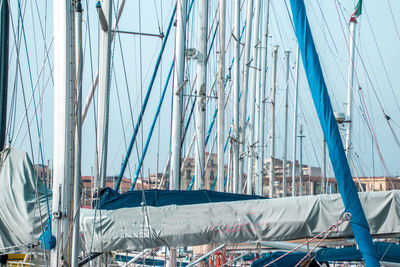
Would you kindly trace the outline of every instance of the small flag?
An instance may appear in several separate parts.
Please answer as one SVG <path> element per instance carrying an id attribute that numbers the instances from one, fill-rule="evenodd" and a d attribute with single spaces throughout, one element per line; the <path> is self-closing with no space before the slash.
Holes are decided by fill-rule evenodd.
<path id="1" fill-rule="evenodd" d="M 354 12 L 351 17 L 355 19 L 356 18 L 357 18 L 361 15 L 362 11 L 362 0 L 359 0 L 355 8 Z"/>

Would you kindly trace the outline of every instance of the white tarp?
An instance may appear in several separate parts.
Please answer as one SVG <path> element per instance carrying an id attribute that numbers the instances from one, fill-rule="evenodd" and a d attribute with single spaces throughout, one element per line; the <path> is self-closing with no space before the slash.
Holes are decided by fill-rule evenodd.
<path id="1" fill-rule="evenodd" d="M 94 252 L 122 250 L 133 250 L 161 246 L 181 246 L 198 245 L 212 243 L 237 243 L 249 241 L 281 241 L 312 237 L 326 230 L 341 219 L 344 215 L 344 209 L 342 201 L 338 194 L 324 195 L 274 199 L 241 201 L 179 206 L 124 208 L 113 210 L 82 210 L 80 225 L 86 249 Z M 380 192 L 360 193 L 360 198 L 373 236 L 400 236 L 400 191 L 389 192 Z M 352 233 L 349 222 L 345 222 L 339 226 L 339 231 L 331 233 L 330 238 L 345 237 L 351 237 Z"/>
<path id="2" fill-rule="evenodd" d="M 46 189 L 44 184 L 39 180 L 31 162 L 26 153 L 13 149 L 5 149 L 0 155 L 0 206 L 0 253 L 20 251 L 28 251 L 32 249 L 39 248 L 38 243 L 38 239 L 45 227 L 48 219 L 48 212 L 46 204 L 46 193 L 51 204 L 51 191 Z"/>

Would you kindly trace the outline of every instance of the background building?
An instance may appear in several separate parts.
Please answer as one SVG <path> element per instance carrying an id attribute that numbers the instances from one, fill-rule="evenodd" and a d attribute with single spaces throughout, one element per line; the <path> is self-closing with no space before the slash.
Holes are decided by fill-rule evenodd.
<path id="1" fill-rule="evenodd" d="M 296 195 L 299 195 L 299 188 L 302 187 L 303 191 L 303 195 L 315 195 L 323 193 L 338 193 L 336 178 L 330 177 L 323 182 L 321 168 L 303 165 L 301 171 L 298 160 L 295 162 L 296 170 Z M 400 189 L 400 177 L 360 177 L 353 179 L 359 191 L 386 191 L 396 189 Z M 135 190 L 158 189 L 163 190 L 168 188 L 169 170 L 167 170 L 165 176 L 162 172 L 157 174 L 149 172 L 146 178 L 139 177 L 136 182 Z M 215 181 L 218 167 L 217 162 L 217 155 L 206 153 L 206 163 L 207 163 L 204 182 L 204 189 L 212 189 Z M 194 175 L 195 165 L 195 158 L 189 158 L 182 163 L 181 174 L 181 190 L 187 190 Z M 86 208 L 90 208 L 94 189 L 94 176 L 82 176 L 82 206 Z M 282 181 L 283 177 L 283 169 L 282 160 L 278 159 L 274 159 L 275 173 L 275 186 L 276 198 L 283 195 Z M 40 179 L 46 182 L 47 188 L 52 188 L 53 177 L 51 168 L 46 165 L 35 165 L 34 167 Z M 269 158 L 264 160 L 263 169 L 263 196 L 269 196 L 269 183 L 268 170 L 272 160 Z M 292 196 L 292 175 L 293 161 L 287 161 L 286 172 L 287 170 L 287 196 Z M 124 177 L 121 182 L 119 193 L 130 191 L 132 180 Z M 108 176 L 106 179 L 106 187 L 114 188 L 119 176 Z M 300 172 L 302 175 L 302 185 L 299 184 L 299 180 Z M 225 173 L 228 173 L 228 167 L 225 165 Z M 255 183 L 253 180 L 253 188 Z"/>

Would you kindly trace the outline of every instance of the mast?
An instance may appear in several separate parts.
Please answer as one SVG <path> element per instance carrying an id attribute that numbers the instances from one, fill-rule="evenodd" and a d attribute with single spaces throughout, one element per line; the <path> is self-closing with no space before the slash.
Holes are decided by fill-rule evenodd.
<path id="1" fill-rule="evenodd" d="M 297 120 L 298 100 L 298 91 L 299 71 L 299 59 L 300 61 L 299 54 L 299 46 L 297 47 L 296 58 L 296 71 L 295 86 L 294 107 L 294 115 L 293 120 L 294 118 L 293 125 L 293 151 L 292 172 L 292 196 L 295 196 L 295 192 L 296 174 L 296 159 L 297 131 Z"/>
<path id="2" fill-rule="evenodd" d="M 175 62 L 174 79 L 172 120 L 171 141 L 171 156 L 169 182 L 169 190 L 175 190 L 179 189 L 180 175 L 181 140 L 181 130 L 182 96 L 183 96 L 182 92 L 185 85 L 184 78 L 184 62 L 186 22 L 186 0 L 177 0 L 176 26 L 175 51 Z M 176 267 L 176 249 L 171 247 L 169 249 L 169 258 L 167 266 L 172 267 Z"/>
<path id="3" fill-rule="evenodd" d="M 250 93 L 250 122 L 248 126 L 249 148 L 249 154 L 247 174 L 247 194 L 251 195 L 252 193 L 253 169 L 253 163 L 255 154 L 254 151 L 254 141 L 255 133 L 254 135 L 255 114 L 255 97 L 258 84 L 257 83 L 257 65 L 258 51 L 260 43 L 259 31 L 260 19 L 260 12 L 261 0 L 256 0 L 255 5 L 255 11 L 254 16 L 255 16 L 252 36 L 253 36 L 253 43 L 252 56 L 251 54 L 252 62 L 248 65 L 253 64 L 254 67 L 252 71 L 252 87 Z"/>
<path id="4" fill-rule="evenodd" d="M 288 127 L 288 100 L 289 80 L 289 73 L 290 69 L 289 67 L 290 51 L 285 51 L 286 67 L 286 77 L 285 96 L 285 100 L 284 121 L 284 141 L 283 160 L 283 164 L 282 162 L 283 168 L 283 180 L 282 178 L 283 184 L 283 197 L 286 197 L 287 193 L 287 163 L 287 147 Z"/>
<path id="5" fill-rule="evenodd" d="M 98 99 L 97 132 L 97 152 L 98 172 L 100 183 L 96 187 L 105 187 L 106 180 L 107 158 L 108 134 L 109 97 L 110 87 L 110 68 L 111 46 L 111 36 L 112 14 L 112 0 L 102 0 L 97 2 L 96 7 L 98 8 L 99 14 L 103 14 L 105 16 L 100 16 L 101 28 L 100 32 L 99 65 Z"/>
<path id="6" fill-rule="evenodd" d="M 346 120 L 348 121 L 346 130 L 345 139 L 345 150 L 348 161 L 350 162 L 351 133 L 352 127 L 352 96 L 354 76 L 354 56 L 356 31 L 356 27 L 357 23 L 356 16 L 352 16 L 350 19 L 350 39 L 349 44 L 350 42 L 349 53 L 350 51 L 349 60 L 350 60 L 348 69 L 348 73 L 347 96 L 347 100 L 346 107 L 347 105 L 346 116 L 347 116 Z"/>
<path id="7" fill-rule="evenodd" d="M 247 119 L 247 101 L 248 87 L 249 67 L 251 63 L 250 60 L 251 35 L 252 18 L 253 6 L 253 0 L 248 0 L 246 20 L 246 36 L 244 48 L 244 58 L 243 65 L 244 63 L 243 74 L 242 93 L 241 97 L 240 106 L 240 134 L 239 138 L 240 146 L 240 152 L 244 154 L 245 150 L 245 134 Z M 243 194 L 243 185 L 244 163 L 244 156 L 240 157 L 239 171 L 238 192 Z"/>
<path id="8" fill-rule="evenodd" d="M 234 135 L 235 139 L 233 145 L 234 143 L 233 156 L 233 179 L 232 186 L 233 188 L 232 193 L 238 193 L 239 179 L 239 146 L 240 142 L 239 127 L 239 108 L 240 86 L 240 0 L 235 0 L 235 46 L 234 55 L 235 59 L 234 64 L 234 110 Z"/>
<path id="9" fill-rule="evenodd" d="M 269 173 L 269 196 L 270 198 L 274 198 L 275 194 L 275 186 L 274 188 L 275 180 L 275 166 L 274 162 L 275 158 L 275 106 L 276 84 L 277 62 L 278 48 L 278 47 L 279 46 L 275 45 L 273 51 L 273 59 L 272 82 L 271 105 L 271 134 L 270 139 L 271 137 L 270 157 L 271 159 Z"/>
<path id="10" fill-rule="evenodd" d="M 206 105 L 205 101 L 206 87 L 206 76 L 207 68 L 206 70 L 207 52 L 207 39 L 208 17 L 208 0 L 198 0 L 198 44 L 197 67 L 197 96 L 198 98 L 196 104 L 196 122 L 195 127 L 196 131 L 195 162 L 195 189 L 209 188 L 209 184 L 204 181 L 205 161 L 205 117 Z"/>
<path id="11" fill-rule="evenodd" d="M 0 150 L 3 150 L 5 146 L 6 140 L 7 104 L 8 80 L 8 71 L 9 49 L 9 6 L 7 0 L 1 1 L 0 14 L 0 113 Z"/>
<path id="12" fill-rule="evenodd" d="M 303 145 L 303 137 L 304 139 L 305 135 L 303 135 L 303 125 L 300 125 L 299 135 L 300 141 L 299 145 L 300 145 L 299 165 L 299 196 L 301 196 L 303 195 L 302 176 L 302 166 L 303 168 L 302 162 L 302 158 L 303 148 L 302 143 Z"/>
<path id="13" fill-rule="evenodd" d="M 174 85 L 173 105 L 172 116 L 171 146 L 170 178 L 169 189 L 174 190 L 179 189 L 180 166 L 181 142 L 181 126 L 182 94 L 182 90 L 185 85 L 184 82 L 184 59 L 186 22 L 186 1 L 182 0 L 177 0 L 176 30 L 175 55 Z"/>
<path id="14" fill-rule="evenodd" d="M 262 196 L 263 194 L 263 186 L 264 168 L 263 164 L 264 158 L 264 149 L 265 131 L 264 127 L 265 123 L 264 119 L 265 113 L 265 98 L 267 70 L 268 48 L 269 23 L 269 0 L 266 1 L 265 24 L 264 31 L 262 36 L 261 45 L 262 50 L 261 57 L 262 66 L 261 69 L 262 74 L 261 79 L 261 87 L 259 103 L 260 108 L 259 111 L 259 137 L 260 151 L 258 159 L 258 166 L 259 173 L 257 177 L 256 186 L 256 194 Z"/>
<path id="15" fill-rule="evenodd" d="M 52 233 L 56 240 L 56 247 L 50 251 L 50 261 L 52 266 L 70 265 L 71 254 L 71 244 L 69 235 L 72 212 L 71 208 L 73 176 L 74 130 L 74 108 L 73 104 L 75 83 L 74 48 L 74 33 L 73 28 L 74 14 L 73 7 L 70 0 L 53 0 L 54 36 L 54 146 L 53 188 L 52 209 Z"/>
<path id="16" fill-rule="evenodd" d="M 74 178 L 73 211 L 73 221 L 72 244 L 72 252 L 71 267 L 78 267 L 79 245 L 79 228 L 81 196 L 81 141 L 82 111 L 82 76 L 83 64 L 82 41 L 82 8 L 81 3 L 79 0 L 76 4 L 75 21 L 76 38 L 75 39 L 75 59 L 77 68 L 76 69 L 76 98 L 74 102 L 76 103 L 75 110 L 76 121 L 75 126 L 75 155 L 74 159 L 75 161 Z"/>
<path id="17" fill-rule="evenodd" d="M 327 187 L 328 181 L 326 175 L 326 141 L 324 137 L 323 140 L 323 162 L 322 179 L 323 189 L 322 193 L 327 193 Z"/>
<path id="18" fill-rule="evenodd" d="M 226 0 L 220 0 L 219 15 L 219 48 L 218 61 L 219 65 L 218 74 L 218 119 L 218 160 L 217 158 L 218 163 L 217 178 L 218 176 L 217 185 L 217 190 L 223 192 L 224 192 L 224 180 L 225 176 L 224 172 L 225 168 L 224 163 L 224 107 L 225 98 L 224 91 L 225 67 L 225 35 Z"/>

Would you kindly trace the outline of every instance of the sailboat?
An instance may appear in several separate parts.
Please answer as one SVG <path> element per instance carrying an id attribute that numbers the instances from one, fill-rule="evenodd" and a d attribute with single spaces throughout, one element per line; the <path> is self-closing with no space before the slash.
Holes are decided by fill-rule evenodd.
<path id="1" fill-rule="evenodd" d="M 240 102 L 247 109 L 247 89 L 251 100 L 255 99 L 257 73 L 250 71 L 250 56 L 263 72 L 259 80 L 266 80 L 266 52 L 257 60 L 258 47 L 255 41 L 251 47 L 251 34 L 259 38 L 261 30 L 257 29 L 260 19 L 261 1 L 255 0 L 254 28 L 246 27 L 244 54 L 243 91 L 239 102 L 240 60 L 235 60 L 235 93 L 234 140 L 235 153 L 232 179 L 225 183 L 226 172 L 224 166 L 224 89 L 226 85 L 225 64 L 225 1 L 219 1 L 221 38 L 219 44 L 219 72 L 216 76 L 218 105 L 218 173 L 215 185 L 219 192 L 200 191 L 208 184 L 203 180 L 206 169 L 205 146 L 207 139 L 205 133 L 205 103 L 210 96 L 206 94 L 207 64 L 207 1 L 198 1 L 198 33 L 199 43 L 197 49 L 185 49 L 186 21 L 194 1 L 187 6 L 185 1 L 178 0 L 170 19 L 146 96 L 133 131 L 133 135 L 114 190 L 104 189 L 107 166 L 108 115 L 111 66 L 110 62 L 112 38 L 118 31 L 118 27 L 112 27 L 112 1 L 98 1 L 96 5 L 100 27 L 100 65 L 97 81 L 99 101 L 97 148 L 97 176 L 99 180 L 95 188 L 95 200 L 92 209 L 80 209 L 80 171 L 82 103 L 82 6 L 80 1 L 54 1 L 54 148 L 54 176 L 52 193 L 37 179 L 31 162 L 24 153 L 8 148 L 3 151 L 0 176 L 4 182 L 4 212 L 2 216 L 1 246 L 4 252 L 22 251 L 28 253 L 49 249 L 51 266 L 78 266 L 100 255 L 115 251 L 134 251 L 164 246 L 170 247 L 169 265 L 176 266 L 174 247 L 217 244 L 219 250 L 231 243 L 294 240 L 304 238 L 346 238 L 354 236 L 367 266 L 377 266 L 379 259 L 371 237 L 399 236 L 400 230 L 397 222 L 400 196 L 397 191 L 357 194 L 345 153 L 312 37 L 303 1 L 291 0 L 292 15 L 304 67 L 329 151 L 340 194 L 280 198 L 275 198 L 274 170 L 271 166 L 269 199 L 252 195 L 252 180 L 256 180 L 256 195 L 263 195 L 262 175 L 264 166 L 259 166 L 260 175 L 253 179 L 253 161 L 248 161 L 248 182 L 244 181 L 244 161 L 237 148 L 244 145 L 247 112 L 238 113 Z M 149 97 L 174 20 L 176 20 L 175 57 L 166 82 L 165 90 L 173 73 L 171 150 L 169 164 L 169 189 L 166 193 L 149 191 L 119 194 L 118 188 L 128 163 Z M 185 56 L 196 60 L 197 74 L 193 105 L 196 116 L 195 163 L 194 192 L 179 192 L 181 176 L 182 114 L 183 99 L 188 89 L 189 80 L 185 76 Z M 256 121 L 254 101 L 249 101 L 253 104 L 250 108 L 250 159 L 255 158 L 254 134 Z M 235 58 L 240 58 L 240 1 L 236 1 Z M 247 8 L 247 25 L 252 25 L 253 1 L 249 0 Z M 268 20 L 265 25 L 263 43 L 266 47 L 268 33 Z M 277 48 L 274 59 L 273 76 L 277 74 Z M 132 186 L 133 188 L 142 168 L 138 167 Z M 12 198 L 20 188 L 24 189 L 22 196 Z M 21 225 L 21 232 L 14 231 L 15 225 Z M 271 146 L 271 165 L 274 161 L 274 152 Z M 254 74 L 251 80 L 254 85 L 249 86 L 249 74 Z M 245 187 L 250 196 L 240 194 Z M 147 151 L 147 142 L 143 150 L 143 158 Z M 31 227 L 23 226 L 22 222 L 28 222 Z M 78 261 L 83 254 L 87 259 Z M 197 261 L 211 255 L 207 253 Z M 276 80 L 271 87 L 276 90 Z M 271 99 L 274 107 L 277 100 Z M 120 9 L 126 4 L 121 1 Z"/>

